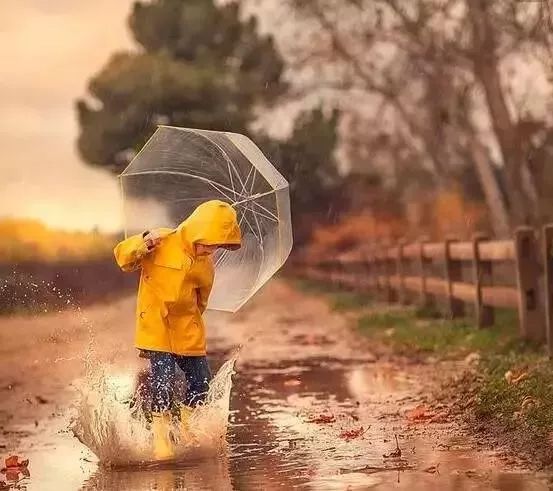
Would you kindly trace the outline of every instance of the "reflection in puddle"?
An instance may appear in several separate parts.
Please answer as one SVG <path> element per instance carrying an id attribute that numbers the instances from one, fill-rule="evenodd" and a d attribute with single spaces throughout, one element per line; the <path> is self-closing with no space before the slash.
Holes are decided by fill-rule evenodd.
<path id="1" fill-rule="evenodd" d="M 228 464 L 228 459 L 225 455 L 218 458 L 199 461 L 189 461 L 185 464 L 172 464 L 167 467 L 155 467 L 136 469 L 99 470 L 90 478 L 86 481 L 81 489 L 86 490 L 147 490 L 154 489 L 164 491 L 192 489 L 197 490 L 228 490 L 233 489 Z"/>

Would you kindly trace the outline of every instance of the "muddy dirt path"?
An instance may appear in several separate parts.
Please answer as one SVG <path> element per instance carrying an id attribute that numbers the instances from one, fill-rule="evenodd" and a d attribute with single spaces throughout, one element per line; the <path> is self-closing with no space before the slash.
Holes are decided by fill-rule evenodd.
<path id="1" fill-rule="evenodd" d="M 83 359 L 93 343 L 94 356 L 120 373 L 131 375 L 144 365 L 132 347 L 133 299 L 127 299 L 105 306 L 98 305 L 81 312 L 67 312 L 35 318 L 16 317 L 0 319 L 0 455 L 14 453 L 30 458 L 30 476 L 20 483 L 30 490 L 115 489 L 119 490 L 180 489 L 371 489 L 448 490 L 471 489 L 529 490 L 549 489 L 544 477 L 526 472 L 513 461 L 491 451 L 452 423 L 414 423 L 412 410 L 425 400 L 441 378 L 459 367 L 444 363 L 422 364 L 398 359 L 376 349 L 349 328 L 345 317 L 331 312 L 322 299 L 301 295 L 284 282 L 274 281 L 236 316 L 209 315 L 211 363 L 217 368 L 237 345 L 243 345 L 234 380 L 228 452 L 217 459 L 153 468 L 107 470 L 98 466 L 93 455 L 67 431 L 72 405 L 76 398 L 75 383 L 84 373 Z M 394 457 L 397 434 L 401 456 Z"/>

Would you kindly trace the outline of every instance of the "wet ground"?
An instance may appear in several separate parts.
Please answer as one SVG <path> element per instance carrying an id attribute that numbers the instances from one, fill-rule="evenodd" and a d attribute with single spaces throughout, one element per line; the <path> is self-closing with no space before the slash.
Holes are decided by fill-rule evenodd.
<path id="1" fill-rule="evenodd" d="M 62 325 L 72 318 L 65 313 L 38 321 L 46 326 L 56 322 L 69 335 L 56 337 L 67 342 L 32 342 L 39 331 L 31 319 L 8 319 L 3 327 L 27 327 L 27 340 L 0 341 L 2 360 L 0 379 L 0 423 L 4 440 L 0 442 L 0 454 L 16 452 L 30 459 L 30 476 L 19 483 L 27 489 L 45 490 L 112 489 L 116 490 L 229 489 L 365 489 L 462 490 L 469 489 L 530 490 L 550 489 L 544 476 L 527 472 L 501 452 L 486 450 L 486 443 L 475 439 L 449 420 L 440 423 L 418 422 L 411 417 L 442 377 L 456 367 L 444 364 L 413 363 L 378 352 L 350 329 L 342 316 L 329 312 L 322 300 L 303 296 L 277 280 L 267 287 L 244 312 L 232 317 L 214 315 L 210 319 L 212 363 L 217 367 L 238 344 L 243 346 L 234 378 L 227 452 L 214 459 L 191 461 L 175 464 L 125 469 L 106 469 L 98 466 L 93 455 L 66 430 L 75 394 L 68 384 L 80 376 L 82 362 L 76 354 L 86 348 L 91 328 L 95 333 L 95 342 L 104 362 L 124 374 L 132 373 L 139 365 L 127 343 L 132 334 L 132 301 L 128 300 L 104 310 L 97 308 L 84 313 L 88 328 L 82 328 L 82 321 Z M 21 368 L 5 373 L 19 359 Z M 29 359 L 28 352 L 38 359 L 38 364 Z M 37 402 L 38 391 L 46 402 Z M 81 330 L 71 336 L 72 329 Z"/>

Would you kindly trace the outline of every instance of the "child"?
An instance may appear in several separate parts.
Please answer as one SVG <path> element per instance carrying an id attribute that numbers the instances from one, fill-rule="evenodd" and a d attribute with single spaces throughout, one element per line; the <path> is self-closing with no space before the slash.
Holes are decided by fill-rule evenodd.
<path id="1" fill-rule="evenodd" d="M 191 409 L 205 400 L 211 375 L 206 355 L 205 328 L 202 315 L 206 308 L 214 277 L 212 255 L 218 247 L 235 250 L 241 246 L 241 235 L 235 210 L 229 204 L 216 200 L 202 203 L 177 229 L 160 229 L 130 237 L 116 245 L 114 252 L 117 263 L 123 271 L 134 271 L 141 268 L 136 315 L 136 329 L 135 346 L 150 359 L 152 384 L 152 408 L 155 457 L 159 459 L 171 458 L 173 454 L 169 433 L 170 413 L 173 399 L 176 364 L 184 372 L 187 382 L 187 393 L 184 401 L 180 401 L 181 424 L 185 427 Z"/>

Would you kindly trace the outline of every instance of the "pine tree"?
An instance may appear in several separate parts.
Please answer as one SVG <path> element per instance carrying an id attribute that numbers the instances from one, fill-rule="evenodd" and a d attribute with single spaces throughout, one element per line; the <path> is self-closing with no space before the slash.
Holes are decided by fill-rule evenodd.
<path id="1" fill-rule="evenodd" d="M 136 51 L 114 54 L 105 67 L 90 80 L 89 91 L 92 101 L 80 100 L 76 104 L 81 131 L 78 141 L 78 148 L 84 161 L 119 173 L 159 124 L 218 130 L 245 132 L 254 118 L 254 110 L 271 104 L 286 87 L 281 78 L 283 62 L 270 37 L 259 35 L 255 17 L 242 21 L 239 6 L 235 3 L 217 7 L 211 0 L 153 0 L 136 2 L 129 18 L 131 32 L 139 47 Z"/>

